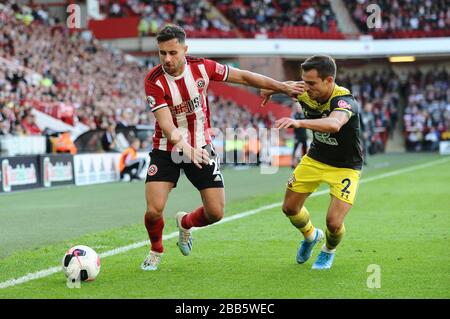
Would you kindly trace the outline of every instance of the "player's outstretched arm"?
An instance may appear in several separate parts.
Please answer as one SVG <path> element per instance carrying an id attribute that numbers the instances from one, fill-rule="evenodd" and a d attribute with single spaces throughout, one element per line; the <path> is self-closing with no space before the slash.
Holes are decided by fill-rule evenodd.
<path id="1" fill-rule="evenodd" d="M 201 164 L 209 165 L 209 156 L 206 150 L 202 149 L 195 149 L 185 141 L 181 133 L 178 129 L 173 123 L 172 116 L 168 107 L 164 107 L 155 111 L 154 114 L 157 121 L 166 138 L 173 144 L 183 151 L 183 154 L 187 154 L 192 161 L 197 167 L 202 168 Z"/>
<path id="2" fill-rule="evenodd" d="M 272 95 L 279 92 L 277 92 L 273 90 L 265 89 L 261 89 L 260 91 L 260 95 L 263 99 L 261 106 L 263 106 L 267 104 L 270 100 Z M 289 85 L 297 85 L 295 86 L 301 90 L 301 92 L 297 95 L 300 95 L 304 93 L 306 89 L 304 81 L 294 82 L 296 81 L 286 81 L 282 82 L 285 83 Z M 294 101 L 298 101 L 296 96 L 292 97 Z"/>
<path id="3" fill-rule="evenodd" d="M 297 120 L 290 118 L 285 117 L 280 119 L 275 122 L 275 127 L 279 129 L 288 128 L 305 128 L 320 132 L 327 133 L 338 133 L 342 126 L 348 122 L 349 118 L 348 113 L 340 111 L 332 111 L 328 117 L 319 119 L 307 119 Z"/>
<path id="4" fill-rule="evenodd" d="M 251 86 L 262 89 L 267 89 L 274 93 L 283 93 L 293 97 L 297 96 L 299 94 L 303 93 L 302 85 L 297 82 L 290 81 L 286 82 L 280 82 L 269 77 L 256 73 L 245 70 L 230 67 L 227 82 L 229 82 Z"/>

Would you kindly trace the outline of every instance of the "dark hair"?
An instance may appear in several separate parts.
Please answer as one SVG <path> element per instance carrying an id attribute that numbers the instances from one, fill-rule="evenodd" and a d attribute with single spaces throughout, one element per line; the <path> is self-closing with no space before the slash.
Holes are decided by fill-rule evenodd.
<path id="1" fill-rule="evenodd" d="M 319 77 L 323 80 L 329 76 L 336 78 L 336 64 L 333 58 L 329 56 L 325 55 L 315 55 L 317 56 L 312 56 L 307 59 L 301 64 L 301 68 L 303 72 L 312 70 L 313 69 L 317 70 Z"/>
<path id="2" fill-rule="evenodd" d="M 183 28 L 177 25 L 167 25 L 161 29 L 157 34 L 156 38 L 158 43 L 168 41 L 173 39 L 177 39 L 179 43 L 183 43 L 185 42 L 186 34 Z"/>

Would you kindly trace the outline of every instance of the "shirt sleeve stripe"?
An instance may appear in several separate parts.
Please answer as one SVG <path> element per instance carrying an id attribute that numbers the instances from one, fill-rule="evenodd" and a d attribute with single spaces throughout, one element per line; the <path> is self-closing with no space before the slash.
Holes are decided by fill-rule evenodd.
<path id="1" fill-rule="evenodd" d="M 228 78 L 229 73 L 229 69 L 228 65 L 225 65 L 225 73 L 223 81 L 226 82 Z"/>
<path id="2" fill-rule="evenodd" d="M 335 111 L 344 111 L 348 113 L 348 114 L 350 118 L 353 114 L 354 113 L 350 111 L 350 110 L 342 108 L 336 108 L 332 110 Z"/>
<path id="3" fill-rule="evenodd" d="M 153 112 L 158 111 L 156 110 L 160 109 L 164 107 L 166 107 L 169 105 L 166 103 L 159 105 L 153 108 L 152 111 Z"/>

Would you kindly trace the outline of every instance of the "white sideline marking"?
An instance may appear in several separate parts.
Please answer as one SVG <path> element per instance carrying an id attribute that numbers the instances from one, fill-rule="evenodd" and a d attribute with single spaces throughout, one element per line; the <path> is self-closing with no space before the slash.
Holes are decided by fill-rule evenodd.
<path id="1" fill-rule="evenodd" d="M 34 273 L 30 273 L 22 277 L 15 279 L 11 279 L 0 283 L 0 289 L 6 288 L 49 276 L 57 272 L 61 271 L 61 266 L 57 266 L 42 270 Z M 449 157 L 422 164 L 416 165 L 371 177 L 361 180 L 360 184 L 366 183 L 385 178 L 425 168 L 446 162 L 450 160 L 450 157 Z M 208 226 L 209 227 L 243 218 L 270 209 L 281 206 L 283 202 L 277 202 L 268 205 L 262 206 L 258 208 L 227 217 L 212 225 Z M 149 240 L 139 242 L 135 243 L 110 250 L 98 255 L 102 258 L 122 253 L 134 249 L 149 245 Z M 163 236 L 163 240 L 166 240 L 174 238 L 178 235 L 178 231 Z M 328 193 L 328 190 L 324 190 L 311 194 L 310 197 L 320 196 Z M 193 228 L 192 231 L 195 231 L 203 228 Z"/>

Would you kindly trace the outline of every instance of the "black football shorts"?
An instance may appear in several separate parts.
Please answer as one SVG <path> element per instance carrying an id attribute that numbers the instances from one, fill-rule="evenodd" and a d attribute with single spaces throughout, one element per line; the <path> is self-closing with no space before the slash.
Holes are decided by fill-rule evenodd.
<path id="1" fill-rule="evenodd" d="M 202 164 L 202 169 L 199 168 L 186 157 L 185 157 L 179 152 L 162 151 L 155 149 L 150 152 L 150 163 L 147 172 L 146 182 L 164 181 L 171 182 L 176 186 L 180 175 L 180 169 L 183 169 L 188 179 L 199 191 L 208 188 L 223 188 L 224 186 L 223 177 L 220 171 L 220 164 L 219 159 L 212 145 L 209 144 L 203 147 L 208 153 L 210 157 L 210 161 L 209 165 Z"/>

